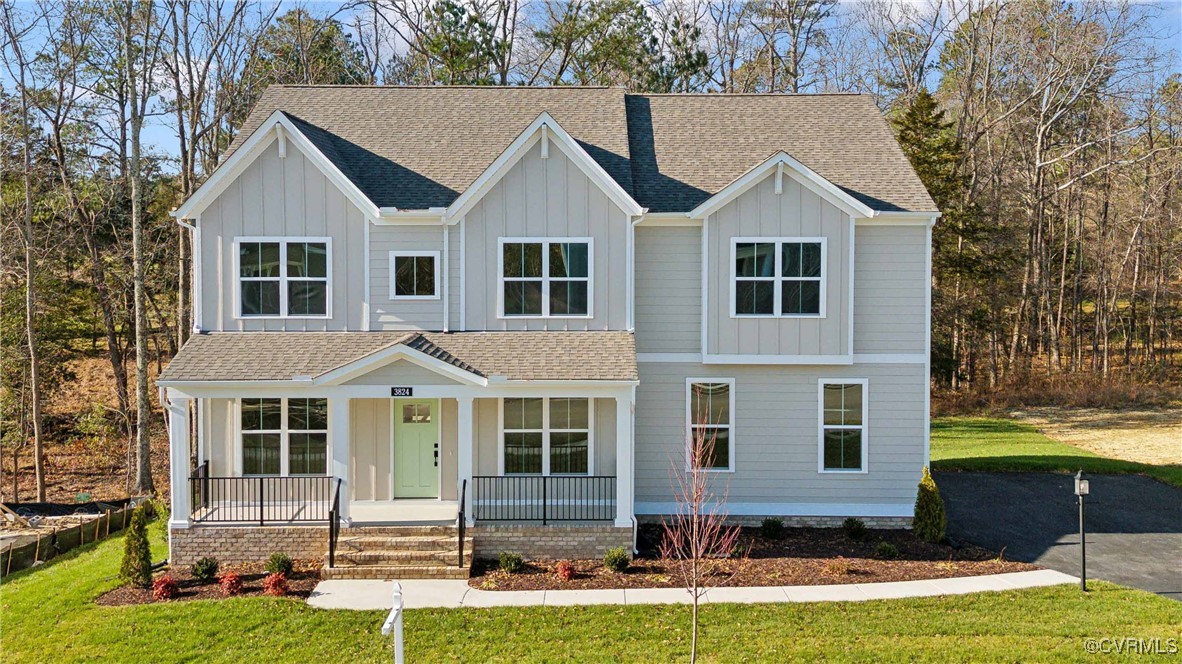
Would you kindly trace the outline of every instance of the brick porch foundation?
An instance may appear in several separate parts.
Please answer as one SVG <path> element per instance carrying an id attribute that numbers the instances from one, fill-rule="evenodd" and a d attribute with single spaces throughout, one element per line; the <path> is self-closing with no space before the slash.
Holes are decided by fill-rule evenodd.
<path id="1" fill-rule="evenodd" d="M 282 552 L 294 559 L 320 560 L 326 555 L 328 546 L 328 526 L 195 526 L 188 528 L 170 529 L 170 565 L 191 565 L 203 556 L 215 557 L 221 563 L 265 562 L 273 553 Z"/>
<path id="2" fill-rule="evenodd" d="M 476 557 L 494 559 L 503 551 L 515 552 L 527 559 L 601 559 L 610 548 L 623 547 L 631 554 L 633 541 L 632 529 L 628 527 L 617 527 L 609 525 L 548 525 L 502 524 L 488 525 L 480 524 L 468 530 L 473 537 Z"/>

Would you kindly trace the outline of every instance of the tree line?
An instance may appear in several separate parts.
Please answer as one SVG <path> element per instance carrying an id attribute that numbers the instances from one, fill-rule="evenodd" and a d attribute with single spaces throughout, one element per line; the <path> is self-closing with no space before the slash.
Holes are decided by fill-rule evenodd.
<path id="1" fill-rule="evenodd" d="M 72 358 L 101 355 L 114 373 L 113 406 L 92 415 L 127 440 L 128 490 L 150 494 L 155 490 L 149 454 L 152 417 L 160 417 L 150 377 L 184 342 L 189 331 L 191 250 L 187 233 L 167 216 L 212 172 L 263 89 L 274 83 L 389 85 L 609 85 L 647 92 L 797 93 L 852 92 L 872 94 L 943 214 L 933 236 L 933 379 L 936 386 L 961 392 L 996 390 L 1042 375 L 1135 376 L 1148 381 L 1177 377 L 1182 290 L 1182 75 L 1166 8 L 1121 0 L 933 0 L 929 2 L 784 0 L 358 0 L 332 5 L 250 4 L 228 0 L 19 3 L 1 0 L 3 70 L 0 74 L 0 224 L 0 336 L 4 361 L 0 371 L 0 441 L 9 452 L 32 447 L 38 498 L 44 498 L 43 446 L 61 427 L 46 431 L 44 401 L 70 387 Z"/>

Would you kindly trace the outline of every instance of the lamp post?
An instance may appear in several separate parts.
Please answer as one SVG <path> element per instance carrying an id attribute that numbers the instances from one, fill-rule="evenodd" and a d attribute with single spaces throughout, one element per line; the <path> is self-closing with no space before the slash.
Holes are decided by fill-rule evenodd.
<path id="1" fill-rule="evenodd" d="M 1074 485 L 1075 494 L 1078 498 L 1079 514 L 1079 529 L 1081 564 L 1081 569 L 1080 586 L 1082 591 L 1087 592 L 1086 555 L 1085 526 L 1085 514 L 1084 509 L 1085 497 L 1089 492 L 1089 480 L 1082 478 L 1082 469 L 1076 473 Z"/>

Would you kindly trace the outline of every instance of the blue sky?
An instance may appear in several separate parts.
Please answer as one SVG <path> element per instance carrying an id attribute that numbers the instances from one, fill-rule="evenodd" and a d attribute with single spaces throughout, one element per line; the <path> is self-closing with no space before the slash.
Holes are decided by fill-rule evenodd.
<path id="1" fill-rule="evenodd" d="M 1158 4 L 1163 10 L 1156 18 L 1158 32 L 1167 39 L 1167 45 L 1175 51 L 1174 67 L 1180 66 L 1176 55 L 1182 52 L 1182 0 L 1161 0 L 1150 4 Z M 179 143 L 172 129 L 164 124 L 171 118 L 161 116 L 152 118 L 145 127 L 143 137 L 145 147 L 156 153 L 162 153 L 174 157 L 178 154 Z M 323 6 L 328 12 L 333 3 L 312 3 Z"/>

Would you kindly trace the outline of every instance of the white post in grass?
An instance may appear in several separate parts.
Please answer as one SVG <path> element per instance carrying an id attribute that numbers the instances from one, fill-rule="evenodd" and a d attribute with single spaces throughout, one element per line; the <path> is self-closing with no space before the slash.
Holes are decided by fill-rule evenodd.
<path id="1" fill-rule="evenodd" d="M 393 589 L 393 602 L 391 611 L 381 629 L 382 636 L 387 636 L 394 633 L 394 658 L 395 664 L 404 664 L 404 646 L 403 623 L 402 619 L 403 601 L 401 584 L 396 582 Z"/>

